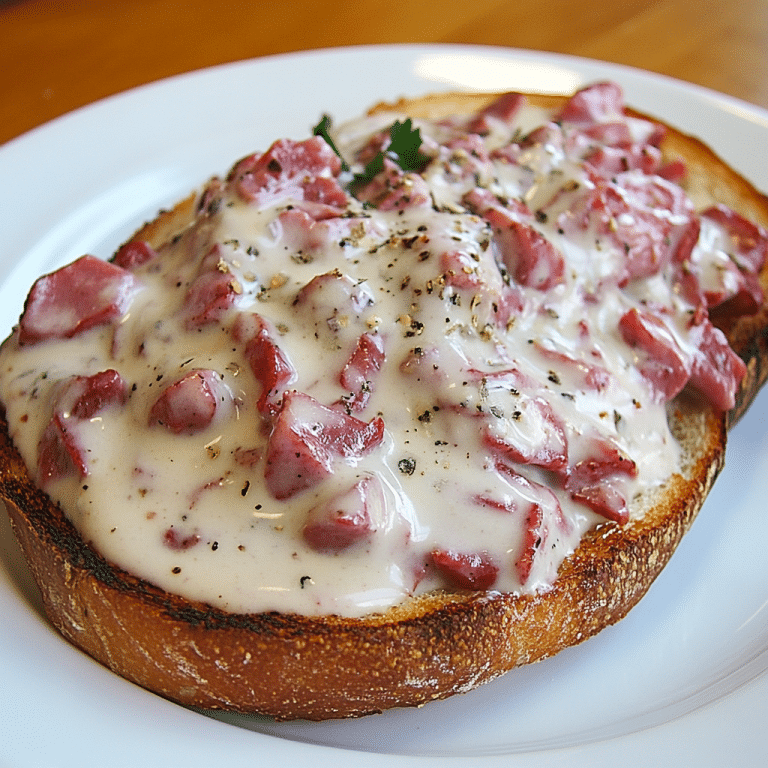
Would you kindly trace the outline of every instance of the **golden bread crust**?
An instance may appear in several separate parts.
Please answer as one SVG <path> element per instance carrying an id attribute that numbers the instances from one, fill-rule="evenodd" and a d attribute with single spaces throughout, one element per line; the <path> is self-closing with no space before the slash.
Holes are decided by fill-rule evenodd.
<path id="1" fill-rule="evenodd" d="M 161 695 L 188 705 L 268 714 L 279 719 L 344 717 L 368 714 L 394 706 L 414 706 L 472 688 L 522 664 L 541 660 L 584 640 L 623 617 L 638 602 L 678 545 L 722 466 L 725 431 L 722 417 L 690 411 L 678 419 L 692 441 L 704 440 L 688 478 L 676 476 L 645 518 L 623 527 L 608 523 L 594 530 L 565 564 L 551 592 L 530 596 L 490 593 L 433 593 L 367 618 L 311 617 L 275 614 L 233 615 L 171 595 L 112 566 L 86 545 L 65 517 L 30 480 L 20 457 L 8 440 L 4 423 L 0 448 L 4 466 L 4 483 L 12 525 L 41 590 L 47 614 L 66 638 L 117 673 Z"/>
<path id="2" fill-rule="evenodd" d="M 646 515 L 623 526 L 607 522 L 588 534 L 573 556 L 566 560 L 552 589 L 542 594 L 523 596 L 490 592 L 436 592 L 410 600 L 383 613 L 355 619 L 265 613 L 249 615 L 231 614 L 169 594 L 113 566 L 84 542 L 59 508 L 35 485 L 11 441 L 5 421 L 0 421 L 0 495 L 6 500 L 12 525 L 42 594 L 48 617 L 68 640 L 122 676 L 165 697 L 187 705 L 260 713 L 281 719 L 361 716 L 395 706 L 413 706 L 468 690 L 519 665 L 541 660 L 584 640 L 620 619 L 641 599 L 686 533 L 723 464 L 727 424 L 742 414 L 766 378 L 768 309 L 727 329 L 736 349 L 748 362 L 748 372 L 735 410 L 721 415 L 701 403 L 678 397 L 671 419 L 685 457 L 684 471 L 645 502 Z M 666 151 L 683 157 L 702 193 L 725 202 L 764 224 L 768 224 L 768 200 L 722 163 L 699 141 L 670 130 Z M 493 96 L 450 93 L 375 108 L 428 116 L 475 110 Z M 143 227 L 136 236 L 158 246 L 189 225 L 197 205 L 194 195 Z M 561 102 L 558 97 L 530 97 L 548 107 Z"/>

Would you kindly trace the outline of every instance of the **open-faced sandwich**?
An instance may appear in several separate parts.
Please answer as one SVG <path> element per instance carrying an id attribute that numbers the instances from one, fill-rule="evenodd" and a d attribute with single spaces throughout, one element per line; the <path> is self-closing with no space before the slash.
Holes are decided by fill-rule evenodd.
<path id="1" fill-rule="evenodd" d="M 649 588 L 692 522 L 722 465 L 728 426 L 743 413 L 765 378 L 768 201 L 700 142 L 625 108 L 617 85 L 597 82 L 570 97 L 439 94 L 376 108 L 338 129 L 325 117 L 305 140 L 280 139 L 146 225 L 107 262 L 88 255 L 36 281 L 18 323 L 0 349 L 0 491 L 53 623 L 67 639 L 127 679 L 183 704 L 265 714 L 281 719 L 355 716 L 447 697 L 582 641 L 624 616 Z"/>

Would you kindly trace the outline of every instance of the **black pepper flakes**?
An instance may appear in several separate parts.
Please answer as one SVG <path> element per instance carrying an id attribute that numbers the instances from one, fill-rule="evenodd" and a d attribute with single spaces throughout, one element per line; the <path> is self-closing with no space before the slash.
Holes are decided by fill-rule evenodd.
<path id="1" fill-rule="evenodd" d="M 415 471 L 416 467 L 416 460 L 412 458 L 402 458 L 398 463 L 398 468 L 401 473 L 408 476 L 413 475 Z"/>

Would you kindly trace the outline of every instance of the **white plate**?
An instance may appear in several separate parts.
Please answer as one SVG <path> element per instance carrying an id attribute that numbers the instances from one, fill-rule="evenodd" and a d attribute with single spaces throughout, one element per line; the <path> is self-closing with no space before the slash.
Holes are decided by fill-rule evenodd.
<path id="1" fill-rule="evenodd" d="M 0 516 L 0 763 L 4 766 L 179 766 L 303 764 L 325 767 L 458 765 L 575 766 L 674 764 L 763 766 L 768 742 L 764 715 L 768 700 L 768 560 L 764 552 L 768 534 L 768 393 L 764 393 L 732 435 L 728 465 L 695 526 L 649 594 L 626 619 L 585 644 L 538 665 L 516 671 L 480 690 L 417 710 L 397 711 L 352 722 L 273 724 L 259 718 L 208 716 L 178 707 L 121 680 L 68 645 L 46 624 L 32 579 L 11 536 L 5 516 Z M 383 46 L 308 52 L 228 65 L 151 84 L 68 115 L 0 147 L 0 171 L 4 198 L 0 247 L 0 328 L 9 329 L 18 317 L 27 288 L 38 274 L 87 252 L 107 257 L 142 221 L 236 159 L 280 136 L 304 137 L 325 110 L 343 120 L 376 101 L 449 88 L 570 90 L 588 81 L 609 77 L 621 83 L 631 104 L 701 136 L 765 191 L 768 187 L 768 112 L 719 94 L 632 69 L 569 57 L 496 48 L 453 46 Z"/>

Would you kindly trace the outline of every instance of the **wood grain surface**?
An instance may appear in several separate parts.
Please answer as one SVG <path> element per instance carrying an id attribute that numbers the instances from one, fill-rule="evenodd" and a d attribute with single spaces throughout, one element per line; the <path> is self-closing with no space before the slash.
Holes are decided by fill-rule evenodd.
<path id="1" fill-rule="evenodd" d="M 496 45 L 568 53 L 639 67 L 702 85 L 768 108 L 768 0 L 533 0 L 500 2 L 496 0 L 381 0 L 320 2 L 312 0 L 246 2 L 231 0 L 73 0 L 61 2 L 0 1 L 0 144 L 67 111 L 120 91 L 178 73 L 232 61 L 297 50 L 374 43 L 460 43 Z"/>

